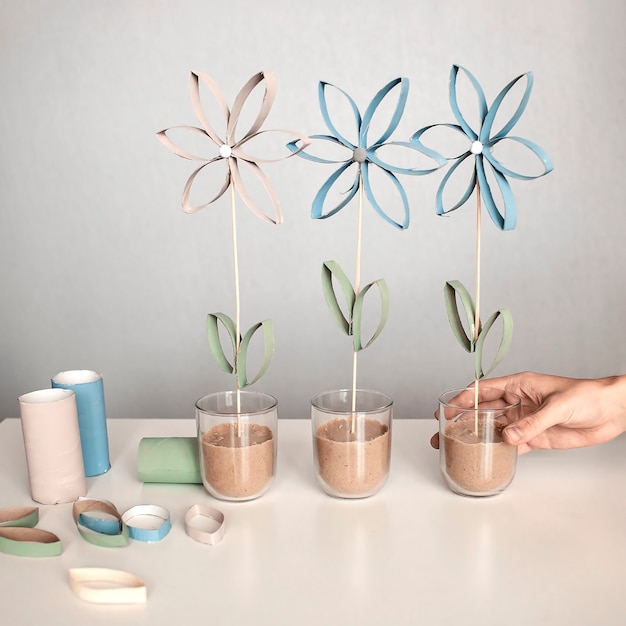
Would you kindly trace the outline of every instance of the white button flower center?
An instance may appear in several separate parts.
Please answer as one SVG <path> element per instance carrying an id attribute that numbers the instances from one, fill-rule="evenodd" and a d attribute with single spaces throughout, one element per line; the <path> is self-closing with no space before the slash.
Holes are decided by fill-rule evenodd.
<path id="1" fill-rule="evenodd" d="M 231 147 L 227 145 L 221 145 L 219 149 L 219 154 L 222 158 L 226 158 L 225 159 L 230 157 L 232 152 Z"/>
<path id="2" fill-rule="evenodd" d="M 483 151 L 483 144 L 479 141 L 473 141 L 470 147 L 470 152 L 475 155 L 481 154 Z"/>
<path id="3" fill-rule="evenodd" d="M 353 155 L 353 160 L 358 163 L 362 163 L 366 161 L 367 153 L 366 149 L 361 147 L 358 147 L 354 150 Z"/>

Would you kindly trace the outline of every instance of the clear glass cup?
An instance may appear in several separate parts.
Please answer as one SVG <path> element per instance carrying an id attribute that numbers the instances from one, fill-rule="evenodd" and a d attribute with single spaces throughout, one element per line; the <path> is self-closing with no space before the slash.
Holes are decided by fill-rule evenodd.
<path id="1" fill-rule="evenodd" d="M 439 443 L 441 471 L 450 489 L 455 493 L 468 496 L 492 496 L 500 493 L 508 487 L 514 478 L 517 459 L 517 447 L 505 443 L 502 438 L 502 431 L 507 425 L 519 420 L 521 413 L 521 400 L 512 393 L 491 388 L 479 383 L 477 392 L 474 387 L 451 390 L 442 394 L 439 399 Z"/>
<path id="2" fill-rule="evenodd" d="M 385 394 L 370 390 L 357 389 L 355 410 L 352 409 L 352 389 L 345 389 L 320 393 L 311 399 L 311 419 L 313 435 L 315 468 L 318 481 L 323 490 L 331 496 L 342 498 L 364 498 L 375 494 L 385 483 L 389 473 L 391 449 L 392 399 Z"/>
<path id="3" fill-rule="evenodd" d="M 201 475 L 204 486 L 211 495 L 221 500 L 240 501 L 253 499 L 262 495 L 268 490 L 275 475 L 277 450 L 277 437 L 278 415 L 276 398 L 264 393 L 252 391 L 240 391 L 238 400 L 236 391 L 221 391 L 204 396 L 196 404 L 196 417 Z"/>

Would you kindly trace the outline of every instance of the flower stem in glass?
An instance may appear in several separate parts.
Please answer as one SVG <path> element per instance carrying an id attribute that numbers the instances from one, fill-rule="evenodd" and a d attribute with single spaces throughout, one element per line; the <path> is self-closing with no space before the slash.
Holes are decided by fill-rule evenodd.
<path id="1" fill-rule="evenodd" d="M 238 250 L 237 235 L 237 225 L 234 184 L 231 178 L 230 186 L 230 190 L 232 225 L 232 233 L 233 253 L 234 275 L 235 307 L 235 381 L 236 387 L 237 437 L 241 437 L 241 397 L 237 367 L 240 344 L 240 301 L 239 278 Z"/>
<path id="2" fill-rule="evenodd" d="M 473 337 L 474 345 L 476 345 L 480 330 L 480 295 L 481 255 L 481 199 L 480 186 L 476 185 L 477 196 L 476 219 L 476 252 L 475 275 L 476 292 L 475 301 L 474 335 Z M 475 415 L 475 421 L 474 426 L 476 436 L 478 432 L 478 414 L 479 382 L 475 371 L 474 378 L 474 393 Z"/>
<path id="3" fill-rule="evenodd" d="M 362 225 L 363 203 L 363 183 L 361 167 L 359 163 L 359 182 L 358 205 L 357 232 L 356 262 L 355 281 L 355 297 L 358 297 L 360 290 L 361 262 L 362 240 Z M 358 352 L 353 346 L 352 375 L 352 392 L 351 407 L 352 413 L 351 428 L 351 432 L 354 433 L 356 424 L 356 409 L 357 387 L 357 362 Z"/>

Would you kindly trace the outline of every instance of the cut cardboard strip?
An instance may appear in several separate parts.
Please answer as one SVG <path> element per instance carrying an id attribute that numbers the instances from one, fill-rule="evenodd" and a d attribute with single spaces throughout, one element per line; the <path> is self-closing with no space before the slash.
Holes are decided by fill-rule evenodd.
<path id="1" fill-rule="evenodd" d="M 144 582 L 136 576 L 125 571 L 105 568 L 73 568 L 69 570 L 70 587 L 77 596 L 88 602 L 104 604 L 132 604 L 145 603 L 147 599 L 147 589 Z"/>
<path id="2" fill-rule="evenodd" d="M 0 509 L 0 527 L 35 527 L 39 520 L 39 507 L 11 507 L 9 508 Z"/>
<path id="3" fill-rule="evenodd" d="M 195 504 L 188 509 L 184 517 L 186 534 L 196 541 L 210 545 L 215 545 L 222 541 L 225 532 L 224 515 L 221 511 L 207 505 Z"/>
<path id="4" fill-rule="evenodd" d="M 169 532 L 171 528 L 170 513 L 166 508 L 156 505 L 138 505 L 126 510 L 122 516 L 122 521 L 127 525 L 130 538 L 138 541 L 147 542 L 156 542 L 162 540 Z"/>
<path id="5" fill-rule="evenodd" d="M 87 498 L 80 498 L 73 504 L 73 516 L 78 530 L 82 537 L 91 544 L 103 547 L 123 547 L 129 544 L 129 530 L 115 506 L 109 501 Z"/>
<path id="6" fill-rule="evenodd" d="M 51 532 L 39 529 L 27 527 L 6 527 L 0 527 L 0 552 L 17 556 L 32 557 L 42 557 L 57 556 L 61 554 L 62 550 L 62 544 L 58 536 Z"/>

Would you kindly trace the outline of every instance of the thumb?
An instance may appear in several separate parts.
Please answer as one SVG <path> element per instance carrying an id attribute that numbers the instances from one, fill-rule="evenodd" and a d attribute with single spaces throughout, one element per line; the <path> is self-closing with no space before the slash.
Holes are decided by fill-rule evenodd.
<path id="1" fill-rule="evenodd" d="M 541 408 L 534 413 L 525 417 L 514 423 L 507 426 L 503 431 L 503 437 L 508 444 L 513 445 L 518 445 L 526 443 L 533 439 L 549 428 L 553 426 L 558 422 L 558 418 L 556 419 L 549 417 L 555 415 L 554 411 L 551 412 Z"/>

